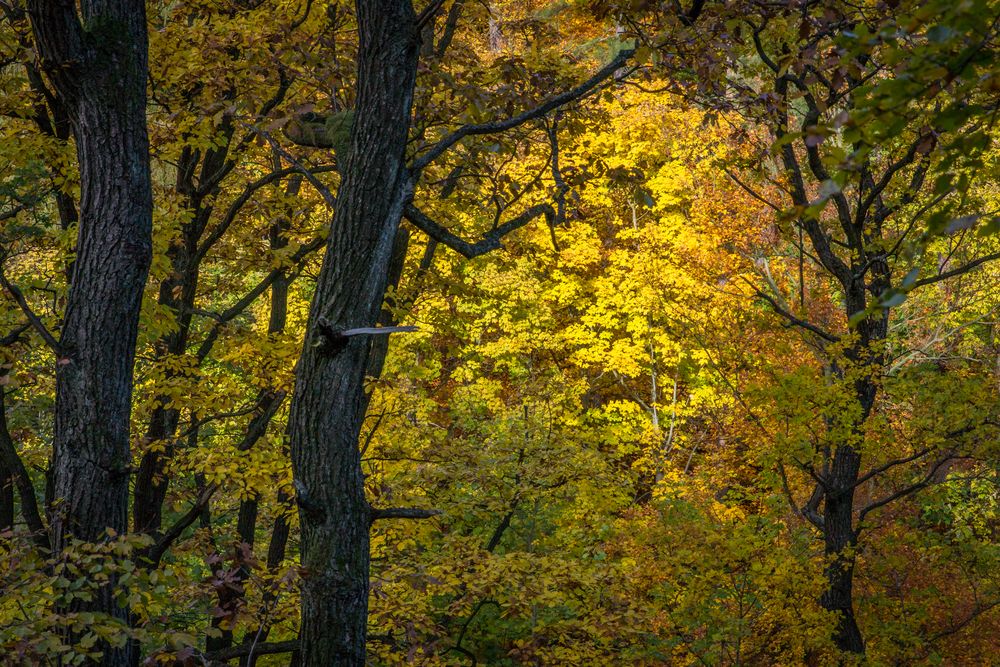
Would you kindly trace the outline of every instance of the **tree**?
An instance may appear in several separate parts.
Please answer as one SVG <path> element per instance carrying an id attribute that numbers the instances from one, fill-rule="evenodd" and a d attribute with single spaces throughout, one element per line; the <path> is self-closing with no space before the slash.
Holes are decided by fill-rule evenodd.
<path id="1" fill-rule="evenodd" d="M 3 281 L 56 357 L 56 396 L 52 470 L 55 504 L 50 515 L 51 548 L 58 554 L 74 539 L 92 543 L 127 531 L 132 381 L 139 313 L 151 255 L 151 224 L 152 202 L 146 117 L 147 45 L 144 2 L 111 2 L 83 1 L 78 15 L 75 3 L 56 1 L 30 2 L 28 8 L 43 68 L 72 126 L 80 169 L 81 195 L 76 252 L 64 320 L 57 340 L 32 312 L 14 284 Z M 110 585 L 103 587 L 94 602 L 75 605 L 125 619 L 128 612 L 118 605 Z M 129 664 L 128 649 L 106 649 L 102 664 Z"/>
<path id="2" fill-rule="evenodd" d="M 15 2 L 0 3 L 0 277 L 0 588 L 0 651 L 25 663 L 100 661 L 267 664 L 288 659 L 351 664 L 584 663 L 840 664 L 846 614 L 829 593 L 851 565 L 850 610 L 873 663 L 989 662 L 997 626 L 996 371 L 995 152 L 990 143 L 997 81 L 989 1 L 874 4 L 670 3 L 526 1 L 391 3 L 234 2 L 147 2 L 150 48 L 147 114 L 152 179 L 152 259 L 139 318 L 131 385 L 130 530 L 50 550 L 58 363 L 51 362 L 79 285 L 80 160 L 68 103 L 44 70 L 28 16 Z M 855 539 L 839 552 L 828 545 L 834 461 L 852 451 L 860 460 L 848 525 Z M 859 277 L 845 285 L 818 250 L 825 238 L 831 255 Z M 843 198 L 861 242 L 841 223 Z M 848 317 L 848 296 L 865 307 Z"/>
<path id="3" fill-rule="evenodd" d="M 910 260 L 935 233 L 959 231 L 940 222 L 951 216 L 980 215 L 964 207 L 976 206 L 935 169 L 947 170 L 950 162 L 938 148 L 953 142 L 972 146 L 986 139 L 980 122 L 968 115 L 969 100 L 960 99 L 948 105 L 962 118 L 945 123 L 938 95 L 952 85 L 959 89 L 982 73 L 978 53 L 996 38 L 996 22 L 962 23 L 965 39 L 951 51 L 935 49 L 936 34 L 951 18 L 946 7 L 934 11 L 901 5 L 871 13 L 840 3 L 803 4 L 801 8 L 770 8 L 752 3 L 726 23 L 727 29 L 740 32 L 756 59 L 744 63 L 737 80 L 721 86 L 730 97 L 721 107 L 746 109 L 770 132 L 778 168 L 773 191 L 747 189 L 777 213 L 799 254 L 798 296 L 787 297 L 772 283 L 756 292 L 786 322 L 807 332 L 824 356 L 827 371 L 849 400 L 839 415 L 828 415 L 825 436 L 818 438 L 806 459 L 791 458 L 816 483 L 806 502 L 794 505 L 822 534 L 829 563 L 823 605 L 840 619 L 833 639 L 841 650 L 863 654 L 864 642 L 854 614 L 853 574 L 859 538 L 873 512 L 936 481 L 942 469 L 968 448 L 967 438 L 991 420 L 989 416 L 953 424 L 941 446 L 899 452 L 898 458 L 862 470 L 868 455 L 869 421 L 877 411 L 888 373 L 887 343 L 892 312 L 908 292 L 962 275 L 1000 256 L 980 244 L 966 243 L 964 261 L 920 277 L 927 268 Z M 897 81 L 881 78 L 900 61 L 922 62 L 927 48 L 935 50 L 935 64 L 947 71 L 946 83 L 924 97 L 896 97 Z M 839 318 L 819 321 L 809 314 L 802 262 L 815 262 L 841 295 Z M 921 471 L 915 481 L 862 503 L 857 498 L 858 487 L 895 467 L 913 465 Z M 868 111 L 873 107 L 895 111 L 891 119 Z M 862 34 L 857 46 L 846 40 Z M 917 239 L 914 230 L 930 229 Z"/>
<path id="4" fill-rule="evenodd" d="M 313 299 L 288 422 L 302 537 L 303 584 L 301 650 L 303 665 L 326 664 L 332 655 L 345 664 L 364 664 L 369 570 L 369 530 L 372 520 L 391 517 L 395 512 L 371 509 L 365 496 L 357 445 L 365 407 L 365 373 L 369 367 L 371 342 L 367 335 L 349 336 L 344 333 L 376 324 L 385 295 L 396 232 L 403 216 L 434 239 L 471 257 L 496 247 L 501 237 L 544 213 L 552 213 L 551 207 L 537 207 L 501 226 L 478 248 L 460 240 L 410 204 L 421 170 L 465 137 L 499 133 L 522 125 L 585 95 L 620 68 L 632 54 L 627 50 L 581 85 L 509 119 L 464 126 L 440 139 L 410 165 L 405 163 L 413 90 L 419 57 L 420 29 L 440 7 L 433 4 L 418 18 L 408 0 L 389 5 L 357 2 L 357 17 L 360 36 L 358 58 L 358 92 L 349 146 L 328 248 Z"/>
<path id="5" fill-rule="evenodd" d="M 367 619 L 369 530 L 372 515 L 363 489 L 357 444 L 370 342 L 367 336 L 344 337 L 343 330 L 375 325 L 383 300 L 393 243 L 406 198 L 413 192 L 404 161 L 419 44 L 415 12 L 407 0 L 388 3 L 358 2 L 359 49 L 357 98 L 354 125 L 329 244 L 310 311 L 307 340 L 299 363 L 289 425 L 302 537 L 302 587 L 301 664 L 364 664 Z"/>

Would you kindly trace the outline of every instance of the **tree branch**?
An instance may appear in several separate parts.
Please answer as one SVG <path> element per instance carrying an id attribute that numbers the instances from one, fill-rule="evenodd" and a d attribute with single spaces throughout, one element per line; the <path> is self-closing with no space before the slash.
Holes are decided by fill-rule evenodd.
<path id="1" fill-rule="evenodd" d="M 257 643 L 248 643 L 202 654 L 204 658 L 212 661 L 225 662 L 237 658 L 253 655 L 260 655 L 290 653 L 299 650 L 299 639 L 275 642 Z"/>
<path id="2" fill-rule="evenodd" d="M 445 0 L 430 0 L 428 5 L 417 17 L 415 24 L 417 32 L 420 32 L 427 23 L 432 20 L 443 4 Z"/>
<path id="3" fill-rule="evenodd" d="M 913 284 L 912 289 L 942 281 L 968 272 L 977 267 L 988 262 L 1000 259 L 1000 252 L 996 252 L 985 256 L 972 261 L 958 268 L 926 278 L 918 280 Z"/>
<path id="4" fill-rule="evenodd" d="M 931 484 L 940 468 L 950 461 L 958 457 L 953 453 L 949 453 L 944 456 L 935 463 L 927 474 L 919 481 L 909 485 L 877 501 L 875 501 L 863 508 L 859 514 L 859 524 L 858 533 L 861 529 L 861 524 L 867 514 L 899 499 L 923 489 Z"/>
<path id="5" fill-rule="evenodd" d="M 18 454 L 7 425 L 2 387 L 0 387 L 0 459 L 7 470 L 13 477 L 21 503 L 21 512 L 30 531 L 32 540 L 39 549 L 47 554 L 51 549 L 47 530 L 40 515 L 34 489 L 26 468 L 23 462 Z"/>
<path id="6" fill-rule="evenodd" d="M 932 451 L 930 447 L 904 458 L 894 460 L 889 462 L 870 471 L 858 479 L 853 486 L 857 487 L 863 484 L 869 480 L 886 471 L 893 467 L 911 462 L 924 456 Z"/>
<path id="7" fill-rule="evenodd" d="M 433 509 L 405 508 L 372 508 L 370 516 L 372 522 L 385 519 L 425 519 L 444 514 L 441 510 Z"/>
<path id="8" fill-rule="evenodd" d="M 941 639 L 956 634 L 981 615 L 995 608 L 1000 605 L 1000 598 L 987 603 L 977 603 L 967 617 L 949 627 L 931 636 L 928 641 L 931 643 L 935 643 Z"/>
<path id="9" fill-rule="evenodd" d="M 17 327 L 7 335 L 0 337 L 0 347 L 5 347 L 13 344 L 19 341 L 22 334 L 26 331 L 31 328 L 30 322 L 21 325 Z"/>
<path id="10" fill-rule="evenodd" d="M 301 168 L 298 166 L 277 170 L 246 185 L 241 193 L 230 205 L 219 224 L 215 226 L 198 248 L 195 257 L 196 262 L 203 258 L 211 248 L 222 236 L 235 220 L 238 214 L 258 190 L 287 176 L 301 172 Z M 324 165 L 310 168 L 312 174 L 336 171 L 336 165 Z"/>
<path id="11" fill-rule="evenodd" d="M 785 309 L 773 298 L 757 288 L 752 286 L 757 296 L 763 299 L 769 303 L 778 315 L 788 320 L 789 324 L 805 329 L 826 340 L 831 343 L 835 343 L 839 341 L 839 337 L 829 333 L 819 327 L 797 317 Z"/>
<path id="12" fill-rule="evenodd" d="M 480 241 L 471 244 L 457 236 L 412 205 L 408 205 L 404 211 L 404 217 L 416 227 L 433 239 L 451 248 L 466 258 L 471 259 L 502 247 L 501 241 L 507 234 L 527 224 L 539 215 L 543 215 L 552 223 L 556 214 L 550 204 L 540 204 L 530 208 L 520 215 L 487 233 Z"/>
<path id="13" fill-rule="evenodd" d="M 336 209 L 336 198 L 325 185 L 320 182 L 315 176 L 313 170 L 305 166 L 296 158 L 283 148 L 279 144 L 270 133 L 257 127 L 256 132 L 266 139 L 273 150 L 292 164 L 321 195 L 329 208 Z"/>
<path id="14" fill-rule="evenodd" d="M 198 361 L 203 361 L 211 350 L 223 326 L 243 312 L 249 306 L 280 277 L 288 270 L 283 267 L 274 269 L 259 283 L 231 307 L 221 313 L 214 316 L 216 323 L 203 341 L 196 354 Z M 320 247 L 327 241 L 323 237 L 317 237 L 299 249 L 291 258 L 293 265 L 299 264 L 307 255 Z"/>
<path id="15" fill-rule="evenodd" d="M 265 434 L 270 423 L 280 407 L 286 396 L 286 392 L 282 390 L 266 392 L 258 406 L 264 408 L 250 420 L 243 438 L 236 448 L 240 451 L 248 451 Z"/>
<path id="16" fill-rule="evenodd" d="M 603 81 L 610 77 L 628 61 L 635 53 L 635 49 L 626 49 L 619 52 L 613 60 L 580 85 L 520 114 L 504 120 L 464 126 L 439 141 L 428 151 L 413 162 L 410 170 L 416 175 L 455 144 L 467 136 L 481 135 L 502 132 L 543 116 L 568 103 L 586 96 Z"/>
<path id="17" fill-rule="evenodd" d="M 24 313 L 31 325 L 39 334 L 52 351 L 60 358 L 66 356 L 62 347 L 52 334 L 44 325 L 38 316 L 34 313 L 20 289 L 16 286 L 8 281 L 1 267 L 0 270 L 0 284 L 11 294 L 15 301 Z"/>
<path id="18" fill-rule="evenodd" d="M 28 205 L 24 203 L 21 203 L 16 205 L 11 209 L 0 214 L 0 221 L 8 220 L 15 217 L 19 213 L 24 210 L 28 208 Z"/>
<path id="19" fill-rule="evenodd" d="M 815 526 L 820 530 L 824 530 L 825 524 L 825 519 L 818 511 L 819 504 L 822 500 L 825 494 L 825 490 L 821 484 L 817 484 L 814 488 L 809 500 L 800 510 L 801 514 Z"/>
<path id="20" fill-rule="evenodd" d="M 214 483 L 207 486 L 188 511 L 175 522 L 145 553 L 145 557 L 150 561 L 146 566 L 150 569 L 157 567 L 164 554 L 183 533 L 189 527 L 201 516 L 203 510 L 207 506 L 215 492 L 220 486 Z"/>

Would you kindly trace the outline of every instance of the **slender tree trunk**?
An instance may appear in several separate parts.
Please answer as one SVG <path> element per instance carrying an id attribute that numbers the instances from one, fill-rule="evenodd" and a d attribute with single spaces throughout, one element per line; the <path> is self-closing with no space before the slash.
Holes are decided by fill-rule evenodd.
<path id="1" fill-rule="evenodd" d="M 854 488 L 860 469 L 860 456 L 852 446 L 844 445 L 837 449 L 831 468 L 824 508 L 825 555 L 832 560 L 826 568 L 827 588 L 821 598 L 822 607 L 839 615 L 833 638 L 839 650 L 857 653 L 864 653 L 864 642 L 855 618 L 853 600 L 854 555 L 851 551 L 855 543 L 855 535 L 853 523 L 854 499 Z"/>
<path id="2" fill-rule="evenodd" d="M 0 533 L 13 529 L 15 512 L 14 503 L 14 480 L 13 475 L 9 468 L 0 459 Z"/>
<path id="3" fill-rule="evenodd" d="M 28 8 L 43 67 L 68 111 L 75 135 L 81 182 L 81 196 L 76 257 L 58 349 L 54 438 L 54 508 L 51 527 L 53 548 L 58 552 L 73 538 L 89 541 L 106 540 L 108 528 L 122 535 L 127 529 L 130 462 L 129 433 L 133 369 L 139 313 L 151 255 L 151 193 L 146 116 L 147 42 L 144 3 L 140 0 L 82 0 L 78 16 L 77 3 L 64 0 L 29 0 Z M 79 604 L 80 609 L 97 610 L 126 621 L 129 613 L 115 602 L 111 583 L 90 602 Z M 129 642 L 124 649 L 106 647 L 102 665 L 128 665 Z"/>
<path id="4" fill-rule="evenodd" d="M 48 533 L 40 514 L 35 495 L 35 490 L 27 470 L 17 452 L 6 421 L 5 395 L 0 387 L 0 479 L 4 483 L 3 498 L 5 516 L 0 530 L 7 526 L 13 527 L 15 516 L 14 509 L 14 487 L 16 487 L 20 503 L 20 511 L 35 545 L 45 554 L 51 549 Z"/>
<path id="5" fill-rule="evenodd" d="M 364 665 L 368 602 L 370 509 L 365 496 L 358 445 L 363 413 L 365 372 L 369 361 L 370 341 L 366 336 L 337 337 L 337 331 L 376 324 L 385 293 L 394 239 L 411 186 L 404 160 L 419 46 L 411 0 L 357 0 L 360 45 L 358 57 L 358 95 L 350 146 L 329 243 L 311 307 L 305 344 L 298 368 L 289 426 L 291 450 L 301 529 L 302 598 L 301 605 L 301 666 Z"/>
<path id="6" fill-rule="evenodd" d="M 199 151 L 184 150 L 179 163 L 176 190 L 188 195 L 187 207 L 194 216 L 182 227 L 180 242 L 169 249 L 170 271 L 159 287 L 158 304 L 174 311 L 177 329 L 162 336 L 153 346 L 159 360 L 169 355 L 184 355 L 187 350 L 199 280 L 202 257 L 198 257 L 198 245 L 214 211 L 211 197 L 219 192 L 218 182 L 213 184 L 208 196 L 198 192 L 192 180 L 201 160 L 199 187 L 213 175 L 223 172 L 234 130 L 228 119 L 221 128 L 222 147 L 206 151 L 203 158 Z M 161 529 L 163 509 L 170 481 L 164 473 L 177 445 L 176 435 L 180 419 L 180 410 L 167 407 L 169 397 L 159 396 L 146 430 L 145 441 L 158 445 L 143 454 L 136 473 L 133 497 L 133 523 L 135 531 L 157 535 Z M 188 371 L 169 368 L 164 372 L 166 381 Z"/>
<path id="7" fill-rule="evenodd" d="M 237 586 L 220 589 L 218 606 L 223 609 L 243 603 L 245 595 L 244 584 L 250 576 L 250 570 L 242 556 L 244 543 L 252 551 L 255 542 L 259 503 L 258 497 L 254 495 L 240 502 L 237 523 L 238 542 L 234 547 L 234 562 L 237 566 L 236 578 Z M 268 335 L 277 335 L 284 331 L 287 320 L 289 286 L 292 279 L 286 274 L 282 274 L 271 284 Z M 263 389 L 258 395 L 259 415 L 268 419 L 261 428 L 255 428 L 252 420 L 239 450 L 250 449 L 266 432 L 270 417 L 284 399 L 284 394 L 272 389 Z M 288 217 L 281 217 L 273 223 L 269 231 L 269 246 L 272 251 L 278 251 L 288 246 L 287 234 L 290 228 L 292 210 L 287 210 Z M 211 651 L 227 648 L 232 645 L 233 635 L 231 630 L 224 629 L 219 637 L 206 638 L 206 648 Z M 298 194 L 302 180 L 301 176 L 294 176 L 285 188 L 285 196 L 294 197 Z M 266 636 L 263 626 L 245 636 L 246 641 L 263 641 Z M 247 665 L 253 656 L 241 658 L 240 665 Z M 217 619 L 213 621 L 213 628 L 219 628 L 221 622 Z M 284 524 L 284 517 L 279 517 L 276 521 Z"/>
<path id="8" fill-rule="evenodd" d="M 833 637 L 836 646 L 842 651 L 860 654 L 865 652 L 864 640 L 856 620 L 853 603 L 854 549 L 857 537 L 854 521 L 855 504 L 854 495 L 861 468 L 861 454 L 853 444 L 843 443 L 834 451 L 826 477 L 823 529 L 826 555 L 830 560 L 826 569 L 827 587 L 820 600 L 824 608 L 837 614 L 837 624 Z M 888 318 L 884 312 L 867 317 L 858 326 L 859 343 L 847 352 L 848 363 L 855 365 L 851 372 L 859 374 L 853 385 L 853 395 L 860 408 L 860 414 L 852 429 L 857 443 L 864 439 L 864 425 L 875 405 L 878 389 L 875 377 L 881 370 L 883 359 L 880 347 L 887 334 Z M 845 285 L 847 317 L 866 308 L 866 286 L 858 282 Z M 872 271 L 872 283 L 877 294 L 888 288 L 889 272 L 884 262 L 876 262 Z"/>

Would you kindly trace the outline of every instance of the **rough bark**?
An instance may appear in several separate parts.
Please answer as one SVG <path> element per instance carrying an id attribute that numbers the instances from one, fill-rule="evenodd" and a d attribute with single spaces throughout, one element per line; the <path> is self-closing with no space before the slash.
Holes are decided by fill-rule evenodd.
<path id="1" fill-rule="evenodd" d="M 826 495 L 824 507 L 824 540 L 825 554 L 832 560 L 826 568 L 827 588 L 821 597 L 821 603 L 824 608 L 837 614 L 837 623 L 833 638 L 839 650 L 857 653 L 864 653 L 864 642 L 856 621 L 853 604 L 853 590 L 854 556 L 851 550 L 856 540 L 853 523 L 854 501 L 854 488 L 860 469 L 861 457 L 852 446 L 841 446 L 835 454 L 828 481 L 829 489 Z"/>
<path id="2" fill-rule="evenodd" d="M 108 527 L 120 534 L 127 531 L 130 453 L 129 430 L 133 370 L 140 305 L 151 256 L 151 195 L 146 115 L 147 43 L 144 3 L 140 0 L 83 0 L 78 4 L 69 0 L 29 0 L 28 10 L 43 68 L 67 110 L 75 136 L 81 184 L 77 253 L 62 327 L 56 371 L 56 394 L 53 465 L 55 508 L 52 514 L 52 544 L 57 553 L 73 538 L 89 541 L 105 540 Z M 115 604 L 110 584 L 82 608 L 100 611 L 125 620 L 128 612 Z M 129 647 L 105 650 L 102 665 L 128 664 Z"/>
<path id="3" fill-rule="evenodd" d="M 419 47 L 414 11 L 409 0 L 357 0 L 357 11 L 360 40 L 356 115 L 330 239 L 311 306 L 305 345 L 298 367 L 289 425 L 291 453 L 300 514 L 302 579 L 300 665 L 364 665 L 368 601 L 370 508 L 365 497 L 358 442 L 363 415 L 364 383 L 371 345 L 367 336 L 352 336 L 341 350 L 324 344 L 320 321 L 339 330 L 374 325 L 378 319 L 388 277 L 393 242 L 410 189 L 409 177 L 404 160 Z"/>

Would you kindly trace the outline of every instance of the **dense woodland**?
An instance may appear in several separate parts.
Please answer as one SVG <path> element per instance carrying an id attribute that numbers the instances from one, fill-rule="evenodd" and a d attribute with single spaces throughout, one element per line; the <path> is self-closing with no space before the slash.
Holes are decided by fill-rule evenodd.
<path id="1" fill-rule="evenodd" d="M 12 665 L 296 665 L 1000 665 L 1000 258 L 1000 56 L 1000 1 L 988 0 L 433 0 L 0 0 L 0 662 Z"/>

